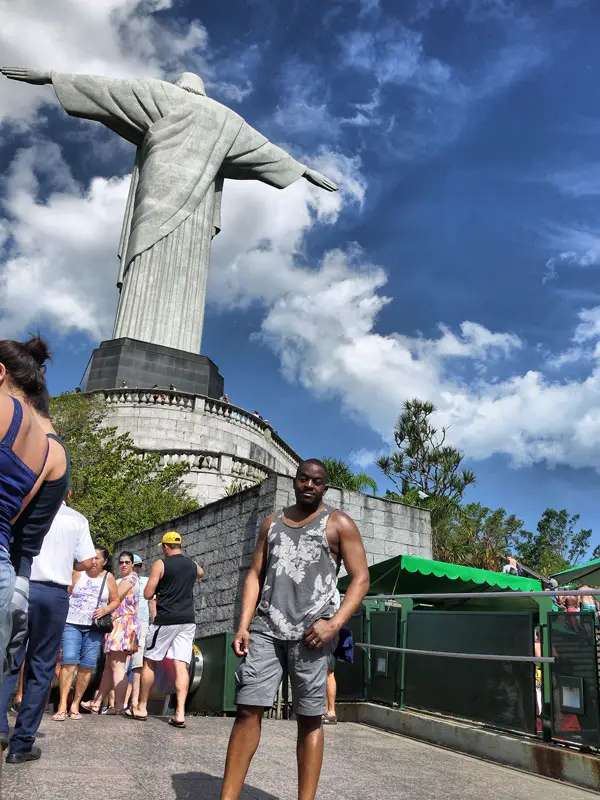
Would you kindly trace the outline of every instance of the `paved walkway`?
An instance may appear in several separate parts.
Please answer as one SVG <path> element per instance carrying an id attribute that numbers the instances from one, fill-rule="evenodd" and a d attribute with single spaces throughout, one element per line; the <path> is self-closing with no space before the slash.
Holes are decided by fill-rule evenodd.
<path id="1" fill-rule="evenodd" d="M 92 717 L 76 722 L 53 723 L 47 716 L 41 725 L 39 743 L 44 751 L 41 761 L 22 765 L 2 765 L 2 800 L 114 800 L 218 800 L 225 752 L 231 724 L 231 719 L 189 717 L 187 730 L 172 729 L 163 719 L 153 718 L 144 724 L 113 717 Z M 347 723 L 326 729 L 326 753 L 318 800 L 401 800 L 480 800 L 483 796 L 494 800 L 595 800 L 599 795 L 536 777 L 363 726 Z M 296 800 L 295 767 L 295 726 L 292 722 L 264 721 L 262 743 L 251 768 L 243 800 Z"/>

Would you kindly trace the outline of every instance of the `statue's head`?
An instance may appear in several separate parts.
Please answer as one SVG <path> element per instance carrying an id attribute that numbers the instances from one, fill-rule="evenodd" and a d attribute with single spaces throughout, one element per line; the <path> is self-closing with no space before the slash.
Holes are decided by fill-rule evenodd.
<path id="1" fill-rule="evenodd" d="M 188 72 L 184 72 L 177 77 L 174 82 L 177 86 L 191 93 L 203 96 L 206 96 L 205 86 L 202 78 L 194 73 Z"/>

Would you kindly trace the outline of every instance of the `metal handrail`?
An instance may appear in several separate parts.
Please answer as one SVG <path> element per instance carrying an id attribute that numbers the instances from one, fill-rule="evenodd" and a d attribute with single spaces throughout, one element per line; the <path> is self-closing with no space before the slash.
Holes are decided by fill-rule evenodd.
<path id="1" fill-rule="evenodd" d="M 523 597 L 540 597 L 571 596 L 600 595 L 600 589 L 578 590 L 552 589 L 547 591 L 536 590 L 534 591 L 512 591 L 485 592 L 414 594 L 374 595 L 369 595 L 365 596 L 364 600 L 370 600 L 431 599 L 460 599 L 481 598 L 491 599 Z"/>
<path id="2" fill-rule="evenodd" d="M 456 653 L 454 652 L 425 650 L 370 644 L 360 642 L 356 642 L 355 645 L 364 649 L 380 650 L 384 651 L 436 656 L 477 660 L 506 661 L 532 663 L 555 663 L 555 657 L 515 656 L 509 656 L 493 654 Z"/>

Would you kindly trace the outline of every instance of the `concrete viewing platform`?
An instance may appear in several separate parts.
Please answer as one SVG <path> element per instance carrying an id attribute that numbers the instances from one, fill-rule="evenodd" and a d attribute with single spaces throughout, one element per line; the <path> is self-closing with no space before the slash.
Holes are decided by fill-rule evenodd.
<path id="1" fill-rule="evenodd" d="M 22 765 L 2 764 L 2 800 L 124 800 L 218 800 L 225 754 L 232 719 L 189 716 L 186 731 L 167 726 L 166 719 L 151 718 L 145 724 L 120 718 L 95 716 L 57 724 L 46 715 L 37 740 L 43 751 L 42 760 Z M 318 796 L 319 800 L 369 800 L 373 798 L 417 800 L 480 800 L 483 796 L 495 800 L 581 800 L 597 798 L 597 794 L 455 753 L 438 747 L 354 723 L 343 723 L 325 729 L 326 743 L 325 759 Z M 295 723 L 265 719 L 262 742 L 249 773 L 243 800 L 292 800 L 296 799 Z"/>

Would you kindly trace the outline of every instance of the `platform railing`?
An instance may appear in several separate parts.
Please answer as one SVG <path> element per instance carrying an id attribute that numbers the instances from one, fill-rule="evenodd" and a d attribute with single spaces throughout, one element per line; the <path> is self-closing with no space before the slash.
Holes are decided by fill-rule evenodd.
<path id="1" fill-rule="evenodd" d="M 554 712 L 556 700 L 552 688 L 556 680 L 556 670 L 562 667 L 562 656 L 549 641 L 550 623 L 553 616 L 553 601 L 560 597 L 600 596 L 600 589 L 557 589 L 522 591 L 509 590 L 499 591 L 419 593 L 404 593 L 369 595 L 363 601 L 367 608 L 365 636 L 355 637 L 368 641 L 355 641 L 355 645 L 367 655 L 381 653 L 381 657 L 404 656 L 393 667 L 393 671 L 388 679 L 388 661 L 372 664 L 370 656 L 365 662 L 365 696 L 371 696 L 374 702 L 391 703 L 391 692 L 395 698 L 392 704 L 400 708 L 413 707 L 408 699 L 405 656 L 447 659 L 461 659 L 465 661 L 496 662 L 530 664 L 541 668 L 541 696 L 539 686 L 537 692 L 538 716 L 541 720 L 541 733 L 544 741 L 552 741 L 557 717 Z M 531 649 L 523 655 L 518 652 L 506 653 L 477 652 L 478 648 L 465 647 L 468 652 L 457 652 L 452 649 L 423 649 L 425 642 L 422 636 L 415 643 L 416 647 L 409 647 L 411 624 L 417 624 L 417 619 L 412 613 L 417 605 L 435 606 L 438 601 L 501 600 L 514 601 L 523 598 L 530 598 L 537 606 L 537 611 L 533 608 L 531 613 L 539 615 L 538 621 L 533 623 L 540 632 L 541 654 L 533 655 Z M 395 635 L 393 626 L 382 638 L 385 643 L 372 642 L 373 632 L 371 620 L 373 613 L 396 612 L 398 620 Z M 439 612 L 457 613 L 457 609 L 445 605 L 430 610 Z M 520 613 L 514 612 L 514 608 L 503 611 L 501 602 L 498 614 Z M 385 699 L 378 699 L 374 689 L 377 678 L 377 694 L 383 691 Z M 434 710 L 437 706 L 422 706 L 417 703 L 416 707 Z M 475 607 L 472 612 L 495 613 Z M 384 685 L 396 688 L 382 690 L 382 681 L 390 681 Z M 565 613 L 565 617 L 578 618 L 579 614 Z M 593 612 L 583 610 L 581 616 L 591 616 Z M 468 614 L 470 610 L 463 607 L 459 613 Z M 557 739 L 563 741 L 562 731 L 558 731 Z M 490 663 L 490 676 L 495 674 Z M 440 675 L 445 674 L 440 664 Z M 466 643 L 470 639 L 460 638 Z M 428 609 L 422 609 L 426 615 Z"/>

